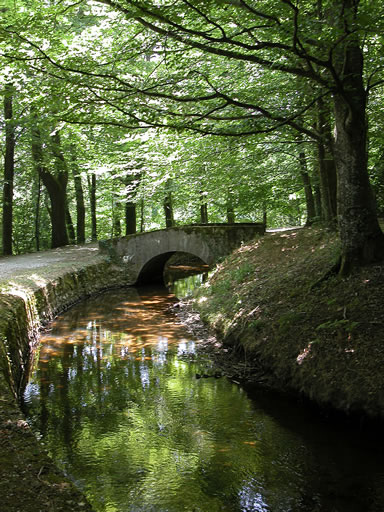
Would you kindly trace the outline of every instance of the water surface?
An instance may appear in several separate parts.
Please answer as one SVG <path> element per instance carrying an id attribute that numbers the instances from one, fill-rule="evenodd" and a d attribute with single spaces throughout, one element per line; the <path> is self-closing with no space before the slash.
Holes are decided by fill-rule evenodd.
<path id="1" fill-rule="evenodd" d="M 378 512 L 384 510 L 384 473 L 382 444 L 372 446 L 355 435 L 325 424 L 302 409 L 263 391 L 251 398 L 240 386 L 224 378 L 196 378 L 196 374 L 210 374 L 210 362 L 196 357 L 196 343 L 168 309 L 176 299 L 164 289 L 148 289 L 112 291 L 77 305 L 60 317 L 43 337 L 38 364 L 25 391 L 25 407 L 30 421 L 56 462 L 84 491 L 96 512 L 254 512 Z"/>

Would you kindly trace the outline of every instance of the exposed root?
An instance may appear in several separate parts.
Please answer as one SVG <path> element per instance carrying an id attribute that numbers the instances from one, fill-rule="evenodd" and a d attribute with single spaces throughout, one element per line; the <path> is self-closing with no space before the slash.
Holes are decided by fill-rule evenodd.
<path id="1" fill-rule="evenodd" d="M 342 262 L 342 257 L 340 256 L 334 265 L 321 277 L 310 287 L 310 291 L 316 288 L 331 277 L 340 273 Z"/>

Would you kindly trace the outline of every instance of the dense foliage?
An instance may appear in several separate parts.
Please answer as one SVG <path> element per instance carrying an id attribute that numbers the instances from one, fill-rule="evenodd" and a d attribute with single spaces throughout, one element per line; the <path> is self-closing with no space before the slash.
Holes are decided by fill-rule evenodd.
<path id="1" fill-rule="evenodd" d="M 36 0 L 2 0 L 0 34 L 0 88 L 4 101 L 0 143 L 4 159 L 2 215 L 2 245 L 4 254 L 24 252 L 181 223 L 202 222 L 266 221 L 268 226 L 304 224 L 319 221 L 339 228 L 344 268 L 384 257 L 384 240 L 376 219 L 376 210 L 368 180 L 370 176 L 380 213 L 384 207 L 383 154 L 381 148 L 381 86 L 383 82 L 382 30 L 384 9 L 381 2 L 342 0 L 297 1 L 189 0 L 166 1 L 114 0 L 42 3 Z"/>

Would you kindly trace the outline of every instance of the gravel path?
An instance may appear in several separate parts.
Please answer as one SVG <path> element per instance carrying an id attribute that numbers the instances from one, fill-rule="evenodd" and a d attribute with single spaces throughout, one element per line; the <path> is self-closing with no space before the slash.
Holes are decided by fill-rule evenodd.
<path id="1" fill-rule="evenodd" d="M 68 266 L 81 266 L 92 261 L 96 263 L 106 258 L 98 254 L 98 242 L 88 244 L 64 247 L 36 253 L 32 253 L 14 256 L 0 256 L 0 281 L 7 281 L 18 276 L 23 276 L 27 273 L 31 273 L 35 270 L 40 270 L 49 266 L 51 270 L 57 268 L 58 270 Z"/>

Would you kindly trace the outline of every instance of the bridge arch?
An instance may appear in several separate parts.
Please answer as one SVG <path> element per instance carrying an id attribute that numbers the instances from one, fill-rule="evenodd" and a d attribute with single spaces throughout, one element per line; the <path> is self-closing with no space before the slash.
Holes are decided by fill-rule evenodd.
<path id="1" fill-rule="evenodd" d="M 171 252 L 161 253 L 155 256 L 154 256 L 145 263 L 144 264 L 139 272 L 137 279 L 136 284 L 146 284 L 152 282 L 162 282 L 165 268 L 167 263 L 172 256 L 178 253 L 186 254 L 185 251 L 169 251 Z M 202 264 L 207 264 L 207 262 L 202 260 L 200 256 L 196 254 L 188 253 L 188 254 L 196 257 L 200 260 Z"/>
<path id="2" fill-rule="evenodd" d="M 131 276 L 132 284 L 157 280 L 162 273 L 166 262 L 175 252 L 188 253 L 197 257 L 204 263 L 210 266 L 217 262 L 219 258 L 227 255 L 244 242 L 264 233 L 266 227 L 261 223 L 246 223 L 244 224 L 216 224 L 184 226 L 148 232 L 99 242 L 100 251 L 109 255 L 110 259 L 125 266 L 127 272 Z"/>

